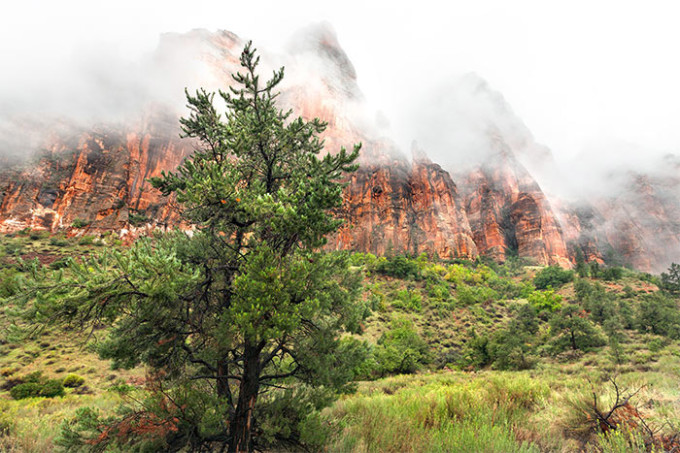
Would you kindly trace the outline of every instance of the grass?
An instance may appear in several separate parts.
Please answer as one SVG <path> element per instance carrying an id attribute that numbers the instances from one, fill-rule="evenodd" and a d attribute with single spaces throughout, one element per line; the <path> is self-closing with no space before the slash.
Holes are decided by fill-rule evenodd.
<path id="1" fill-rule="evenodd" d="M 603 407 L 611 403 L 613 393 L 602 372 L 595 367 L 583 365 L 590 358 L 583 358 L 577 372 L 553 364 L 534 370 L 518 372 L 485 371 L 474 373 L 456 371 L 386 378 L 379 381 L 362 383 L 356 394 L 346 397 L 324 412 L 327 421 L 335 427 L 335 434 L 329 441 L 328 451 L 336 452 L 553 452 L 590 451 L 609 452 L 638 451 L 642 441 L 639 433 L 619 431 L 607 436 L 597 432 L 592 420 L 585 413 L 595 391 Z M 635 371 L 617 376 L 620 385 L 632 391 L 642 387 L 632 402 L 638 406 L 649 424 L 659 427 L 668 422 L 676 425 L 680 419 L 680 408 L 678 403 L 677 374 L 663 367 L 651 376 L 649 382 Z"/>
<path id="2" fill-rule="evenodd" d="M 120 402 L 118 395 L 111 392 L 103 392 L 96 395 L 69 395 L 59 398 L 35 398 L 17 401 L 0 399 L 0 429 L 4 434 L 0 436 L 0 451 L 8 453 L 42 453 L 54 450 L 54 439 L 58 437 L 62 421 L 73 417 L 77 409 L 84 406 L 97 408 L 104 412 L 110 413 L 117 407 Z"/>
<path id="3" fill-rule="evenodd" d="M 521 417 L 541 402 L 548 392 L 547 387 L 533 381 L 526 376 L 513 376 L 509 381 L 505 375 L 489 376 L 484 379 L 458 372 L 449 374 L 438 374 L 423 376 L 401 376 L 363 385 L 357 394 L 336 403 L 326 414 L 329 420 L 339 426 L 339 432 L 329 447 L 329 451 L 392 452 L 435 452 L 458 451 L 472 452 L 495 451 L 522 452 L 539 451 L 526 442 L 518 440 L 513 433 L 513 427 Z"/>

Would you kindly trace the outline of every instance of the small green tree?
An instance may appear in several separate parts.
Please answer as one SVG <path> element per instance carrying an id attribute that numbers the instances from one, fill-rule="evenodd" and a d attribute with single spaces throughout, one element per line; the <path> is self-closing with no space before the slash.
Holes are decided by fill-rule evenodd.
<path id="1" fill-rule="evenodd" d="M 563 299 L 561 295 L 554 293 L 556 292 L 549 287 L 544 291 L 533 291 L 527 298 L 530 305 L 535 309 L 537 313 L 552 313 L 558 311 L 562 306 Z"/>
<path id="2" fill-rule="evenodd" d="M 406 319 L 399 318 L 392 321 L 390 330 L 383 333 L 379 339 L 375 352 L 375 359 L 377 363 L 377 371 L 381 376 L 394 373 L 412 373 L 418 370 L 422 366 L 430 362 L 430 356 L 427 343 L 422 338 L 416 330 L 412 322 Z"/>
<path id="3" fill-rule="evenodd" d="M 575 246 L 575 265 L 576 263 L 575 270 L 576 274 L 581 278 L 586 278 L 588 275 L 588 266 L 586 262 L 582 251 L 580 247 Z"/>
<path id="4" fill-rule="evenodd" d="M 554 314 L 550 321 L 550 331 L 553 338 L 553 346 L 556 351 L 562 351 L 568 348 L 575 350 L 581 350 L 604 345 L 605 341 L 591 321 L 589 320 L 586 312 L 575 305 L 566 305 L 561 311 Z"/>
<path id="5" fill-rule="evenodd" d="M 675 339 L 680 338 L 680 312 L 674 299 L 661 292 L 644 295 L 641 299 L 638 305 L 634 323 L 639 331 L 657 334 L 667 336 Z"/>
<path id="6" fill-rule="evenodd" d="M 276 88 L 283 78 L 283 67 L 263 84 L 256 70 L 259 60 L 249 43 L 239 58 L 245 72 L 232 75 L 237 85 L 219 93 L 228 108 L 224 119 L 213 105 L 214 94 L 201 90 L 187 97 L 190 116 L 180 120 L 184 137 L 195 138 L 201 147 L 175 171 L 151 181 L 164 195 L 176 195 L 183 221 L 195 227 L 193 236 L 177 232 L 139 241 L 126 253 L 109 253 L 86 263 L 73 263 L 68 272 L 55 274 L 59 284 L 25 293 L 34 303 L 28 307 L 35 316 L 93 325 L 111 325 L 110 335 L 100 348 L 101 356 L 114 360 L 114 365 L 128 367 L 143 363 L 156 370 L 156 394 L 144 410 L 155 412 L 151 419 L 165 422 L 154 448 L 197 451 L 209 450 L 250 451 L 282 436 L 299 441 L 293 419 L 287 425 L 264 413 L 267 408 L 277 408 L 276 398 L 292 399 L 312 394 L 304 388 L 320 388 L 327 401 L 328 393 L 345 389 L 363 349 L 347 346 L 353 341 L 340 339 L 343 331 L 357 331 L 366 308 L 355 302 L 359 293 L 360 274 L 349 271 L 347 255 L 319 253 L 326 237 L 342 223 L 330 214 L 342 204 L 342 177 L 356 168 L 359 145 L 350 154 L 344 150 L 318 158 L 324 144 L 318 135 L 327 127 L 321 120 L 294 119 L 276 106 Z M 68 438 L 84 446 L 112 440 L 111 435 L 84 439 L 70 433 Z M 253 437 L 267 420 L 267 436 Z M 136 439 L 129 435 L 119 448 L 127 449 Z M 285 424 L 285 432 L 274 431 Z"/>
<path id="7" fill-rule="evenodd" d="M 558 266 L 549 266 L 540 270 L 535 276 L 533 281 L 536 288 L 540 290 L 546 289 L 550 287 L 557 289 L 563 285 L 573 280 L 573 271 L 565 270 Z"/>
<path id="8" fill-rule="evenodd" d="M 661 274 L 661 288 L 667 291 L 672 294 L 676 294 L 680 293 L 680 265 L 676 263 L 672 263 L 666 272 Z"/>

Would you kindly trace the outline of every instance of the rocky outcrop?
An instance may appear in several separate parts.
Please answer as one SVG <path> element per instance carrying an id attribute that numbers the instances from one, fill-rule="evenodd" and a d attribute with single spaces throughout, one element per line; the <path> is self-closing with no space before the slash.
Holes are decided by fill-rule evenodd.
<path id="1" fill-rule="evenodd" d="M 435 253 L 444 258 L 472 258 L 478 255 L 477 247 L 473 239 L 461 199 L 449 174 L 427 159 L 420 158 L 411 163 L 404 159 L 395 158 L 390 163 L 379 165 L 364 165 L 351 177 L 344 195 L 344 203 L 340 215 L 346 222 L 340 231 L 329 243 L 330 248 L 360 250 L 382 255 L 389 253 L 406 253 L 417 254 L 423 252 Z"/>
<path id="2" fill-rule="evenodd" d="M 568 241 L 578 246 L 587 260 L 629 266 L 639 270 L 654 272 L 664 271 L 673 261 L 677 262 L 680 256 L 680 179 L 677 175 L 680 168 L 680 162 L 666 158 L 659 169 L 653 169 L 648 173 L 630 172 L 624 175 L 615 175 L 620 184 L 610 191 L 616 195 L 594 197 L 588 202 L 581 201 L 559 208 Z"/>
<path id="3" fill-rule="evenodd" d="M 466 210 L 471 229 L 480 254 L 488 255 L 499 261 L 503 261 L 511 254 L 531 259 L 538 265 L 556 264 L 570 268 L 572 261 L 567 250 L 560 225 L 547 199 L 536 182 L 516 159 L 510 149 L 501 137 L 497 136 L 494 142 L 495 152 L 484 164 L 464 177 L 462 184 Z"/>
<path id="4" fill-rule="evenodd" d="M 163 170 L 172 170 L 192 151 L 191 143 L 177 140 L 177 128 L 165 118 L 156 116 L 148 119 L 147 124 L 134 131 L 97 128 L 74 137 L 57 140 L 33 162 L 0 174 L 0 232 L 8 232 L 26 228 L 51 230 L 67 229 L 74 224 L 86 224 L 92 229 L 121 231 L 130 228 L 131 214 L 136 215 L 136 223 L 147 219 L 157 225 L 177 220 L 170 203 L 149 185 L 148 178 L 160 175 Z"/>

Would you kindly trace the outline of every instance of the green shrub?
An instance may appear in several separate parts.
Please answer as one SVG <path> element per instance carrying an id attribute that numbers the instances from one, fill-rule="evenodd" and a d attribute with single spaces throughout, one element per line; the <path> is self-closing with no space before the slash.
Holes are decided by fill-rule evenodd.
<path id="1" fill-rule="evenodd" d="M 71 262 L 72 262 L 72 258 L 70 257 L 65 257 L 67 258 L 62 258 L 55 261 L 51 263 L 49 267 L 54 270 L 56 270 L 68 267 Z"/>
<path id="2" fill-rule="evenodd" d="M 10 297 L 16 294 L 19 290 L 18 274 L 19 274 L 18 270 L 13 268 L 9 268 L 7 269 L 0 269 L 0 298 L 6 297 Z"/>
<path id="3" fill-rule="evenodd" d="M 443 301 L 449 299 L 451 295 L 450 290 L 447 284 L 434 281 L 428 279 L 426 286 L 428 298 Z"/>
<path id="4" fill-rule="evenodd" d="M 62 382 L 64 387 L 69 388 L 74 388 L 82 386 L 84 384 L 85 380 L 84 378 L 75 374 L 68 374 L 63 380 Z"/>
<path id="5" fill-rule="evenodd" d="M 665 290 L 671 293 L 675 294 L 680 293 L 680 264 L 672 263 L 667 272 L 661 273 L 660 287 Z"/>
<path id="6" fill-rule="evenodd" d="M 377 373 L 381 376 L 393 373 L 412 373 L 416 371 L 423 365 L 429 363 L 430 359 L 427 344 L 418 333 L 411 321 L 404 319 L 394 319 L 391 324 L 391 329 L 384 333 L 380 338 L 374 353 L 377 364 Z"/>
<path id="7" fill-rule="evenodd" d="M 603 270 L 601 274 L 601 279 L 608 281 L 616 281 L 621 279 L 623 275 L 623 268 L 616 266 L 614 267 L 608 267 Z"/>
<path id="8" fill-rule="evenodd" d="M 476 286 L 460 285 L 457 290 L 457 297 L 459 302 L 464 305 L 467 306 L 480 303 L 489 303 L 498 300 L 498 293 L 491 288 L 483 286 Z"/>
<path id="9" fill-rule="evenodd" d="M 47 237 L 48 233 L 49 232 L 43 231 L 31 231 L 30 235 L 29 233 L 29 238 L 34 241 L 43 239 Z"/>
<path id="10" fill-rule="evenodd" d="M 35 397 L 39 396 L 42 386 L 38 383 L 30 382 L 26 382 L 15 386 L 10 389 L 10 396 L 16 400 L 28 398 Z"/>
<path id="11" fill-rule="evenodd" d="M 574 283 L 574 289 L 577 301 L 583 302 L 586 298 L 592 294 L 594 290 L 594 286 L 587 280 L 583 278 L 577 278 Z"/>
<path id="12" fill-rule="evenodd" d="M 592 286 L 590 293 L 583 299 L 583 306 L 590 314 L 592 320 L 602 325 L 607 320 L 617 315 L 618 305 L 616 299 L 611 293 L 607 293 L 602 285 L 596 284 Z"/>
<path id="13" fill-rule="evenodd" d="M 527 340 L 527 335 L 522 332 L 517 332 L 511 325 L 511 329 L 497 331 L 493 336 L 488 349 L 493 368 L 500 370 L 519 370 L 530 369 L 535 365 L 536 361 L 531 354 L 531 349 Z"/>
<path id="14" fill-rule="evenodd" d="M 148 217 L 143 213 L 136 211 L 131 210 L 128 216 L 128 219 L 129 223 L 133 226 L 139 226 L 149 222 L 150 218 Z"/>
<path id="15" fill-rule="evenodd" d="M 469 338 L 465 345 L 462 356 L 460 360 L 460 365 L 465 368 L 471 367 L 474 368 L 481 368 L 490 365 L 493 360 L 489 349 L 490 345 L 489 337 L 486 335 L 477 335 L 474 329 L 469 332 Z"/>
<path id="16" fill-rule="evenodd" d="M 527 295 L 527 284 L 522 283 L 518 283 L 506 278 L 497 278 L 489 281 L 489 286 L 498 292 L 500 298 L 507 299 L 517 299 Z"/>
<path id="17" fill-rule="evenodd" d="M 19 242 L 18 242 L 13 241 L 6 244 L 5 245 L 5 253 L 10 256 L 17 256 L 22 254 L 23 252 L 23 245 Z"/>
<path id="18" fill-rule="evenodd" d="M 53 246 L 60 247 L 64 247 L 69 245 L 69 241 L 63 237 L 57 236 L 53 236 L 52 238 L 51 236 L 49 243 Z"/>
<path id="19" fill-rule="evenodd" d="M 510 329 L 520 333 L 533 335 L 537 333 L 539 328 L 539 321 L 535 307 L 531 304 L 527 303 L 516 308 L 515 316 L 510 325 Z"/>
<path id="20" fill-rule="evenodd" d="M 655 293 L 644 296 L 638 305 L 638 310 L 634 321 L 636 326 L 639 331 L 662 335 L 674 339 L 680 338 L 680 312 L 674 300 L 660 293 Z"/>
<path id="21" fill-rule="evenodd" d="M 554 352 L 560 352 L 570 348 L 573 350 L 587 350 L 604 345 L 607 343 L 593 323 L 589 320 L 585 311 L 574 305 L 569 305 L 553 315 L 550 321 L 550 332 L 553 337 L 552 344 Z"/>
<path id="22" fill-rule="evenodd" d="M 74 228 L 84 228 L 88 226 L 89 226 L 90 222 L 87 221 L 79 218 L 75 218 L 71 225 Z"/>
<path id="23" fill-rule="evenodd" d="M 376 272 L 385 275 L 401 279 L 410 278 L 418 279 L 420 276 L 420 269 L 416 261 L 404 256 L 401 255 L 390 258 L 380 258 L 376 265 Z"/>
<path id="24" fill-rule="evenodd" d="M 537 312 L 547 312 L 552 313 L 561 309 L 563 299 L 561 295 L 555 293 L 553 289 L 549 289 L 544 291 L 535 291 L 530 294 L 527 299 Z"/>
<path id="25" fill-rule="evenodd" d="M 53 379 L 51 380 L 44 380 L 37 382 L 31 382 L 31 381 L 16 385 L 10 391 L 11 397 L 16 400 L 34 397 L 44 397 L 49 398 L 58 396 L 62 396 L 65 394 L 63 385 L 60 380 Z"/>
<path id="26" fill-rule="evenodd" d="M 412 311 L 419 312 L 422 310 L 422 299 L 421 295 L 414 291 L 410 289 L 405 289 L 397 292 L 397 297 L 392 303 L 393 307 L 404 310 L 408 311 Z"/>
<path id="27" fill-rule="evenodd" d="M 51 397 L 62 396 L 65 394 L 63 385 L 61 380 L 53 379 L 52 380 L 48 380 L 42 384 L 42 388 L 41 388 L 39 396 L 48 398 Z"/>
<path id="28" fill-rule="evenodd" d="M 567 283 L 572 281 L 574 276 L 573 271 L 565 270 L 558 266 L 549 266 L 544 268 L 535 275 L 533 282 L 537 289 L 546 289 L 551 287 L 556 289 Z"/>
<path id="29" fill-rule="evenodd" d="M 94 243 L 94 236 L 90 235 L 84 235 L 78 242 L 78 244 L 82 246 L 91 245 Z"/>
<path id="30" fill-rule="evenodd" d="M 667 346 L 668 343 L 662 339 L 658 338 L 655 338 L 648 342 L 648 349 L 652 352 L 658 352 L 660 351 Z"/>

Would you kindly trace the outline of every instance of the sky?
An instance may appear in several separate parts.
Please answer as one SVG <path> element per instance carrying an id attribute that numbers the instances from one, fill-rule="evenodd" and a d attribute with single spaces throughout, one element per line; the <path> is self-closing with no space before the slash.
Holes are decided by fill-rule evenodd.
<path id="1" fill-rule="evenodd" d="M 299 28 L 318 21 L 329 21 L 357 71 L 358 83 L 372 107 L 383 112 L 397 132 L 407 130 L 411 105 L 447 86 L 441 82 L 472 72 L 486 79 L 492 88 L 499 91 L 540 142 L 550 147 L 559 161 L 599 152 L 606 154 L 680 152 L 680 60 L 678 56 L 680 4 L 674 1 L 578 0 L 565 1 L 493 0 L 388 2 L 384 1 L 272 1 L 246 2 L 199 0 L 188 2 L 144 0 L 88 1 L 25 0 L 5 3 L 0 21 L 0 112 L 36 94 L 38 99 L 56 96 L 63 103 L 70 98 L 55 95 L 79 88 L 63 85 L 64 78 L 53 75 L 82 70 L 83 54 L 96 61 L 98 55 L 115 55 L 116 61 L 133 62 L 154 49 L 162 32 L 186 32 L 194 28 L 226 29 L 267 48 L 276 48 Z M 134 78 L 133 68 L 126 76 Z"/>

